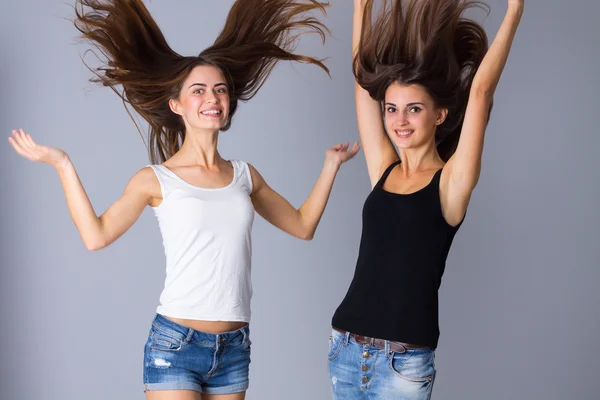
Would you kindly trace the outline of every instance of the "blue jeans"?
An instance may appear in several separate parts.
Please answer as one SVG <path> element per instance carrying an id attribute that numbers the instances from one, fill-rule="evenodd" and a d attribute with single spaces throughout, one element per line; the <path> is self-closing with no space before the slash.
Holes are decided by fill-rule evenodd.
<path id="1" fill-rule="evenodd" d="M 246 326 L 236 331 L 217 334 L 203 333 L 176 323 L 159 314 L 154 319 L 144 351 L 144 382 L 145 390 L 191 390 L 207 394 L 230 394 L 245 391 L 249 385 L 248 377 L 250 360 L 250 351 L 249 328 Z"/>
<path id="2" fill-rule="evenodd" d="M 332 330 L 329 347 L 329 368 L 334 400 L 430 400 L 436 372 L 434 363 L 435 351 L 428 349 L 408 350 L 404 353 L 389 352 L 389 342 L 386 342 L 386 349 L 381 349 L 368 345 L 358 344 L 347 334 Z"/>

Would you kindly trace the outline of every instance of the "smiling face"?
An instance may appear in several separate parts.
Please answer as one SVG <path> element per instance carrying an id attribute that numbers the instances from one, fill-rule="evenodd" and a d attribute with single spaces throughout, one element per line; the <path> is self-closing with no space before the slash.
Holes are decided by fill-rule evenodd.
<path id="1" fill-rule="evenodd" d="M 443 122 L 447 114 L 447 109 L 438 108 L 433 99 L 424 87 L 416 84 L 406 85 L 396 82 L 388 87 L 385 96 L 384 114 L 386 130 L 391 139 L 399 149 L 417 148 L 435 141 L 435 128 Z"/>
<path id="2" fill-rule="evenodd" d="M 184 120 L 187 128 L 216 131 L 220 130 L 227 122 L 229 115 L 230 100 L 229 95 L 229 90 L 224 75 L 218 68 L 208 65 L 202 65 L 194 68 L 182 84 L 178 99 L 171 99 L 169 103 L 172 111 L 181 116 Z"/>

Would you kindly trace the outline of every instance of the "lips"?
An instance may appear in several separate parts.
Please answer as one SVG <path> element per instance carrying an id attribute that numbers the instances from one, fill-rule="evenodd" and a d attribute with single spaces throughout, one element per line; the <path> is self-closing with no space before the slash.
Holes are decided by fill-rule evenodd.
<path id="1" fill-rule="evenodd" d="M 211 108 L 211 109 L 200 111 L 201 115 L 209 117 L 214 117 L 216 118 L 221 116 L 222 112 L 222 110 L 218 108 Z"/>
<path id="2" fill-rule="evenodd" d="M 407 138 L 411 136 L 414 132 L 414 130 L 409 130 L 406 129 L 402 130 L 394 130 L 395 133 L 397 137 L 402 138 Z"/>

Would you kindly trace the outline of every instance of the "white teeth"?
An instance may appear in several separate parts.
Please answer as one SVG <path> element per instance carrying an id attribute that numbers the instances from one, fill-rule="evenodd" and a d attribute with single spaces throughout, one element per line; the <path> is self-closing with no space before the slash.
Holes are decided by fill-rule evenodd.
<path id="1" fill-rule="evenodd" d="M 408 135 L 412 134 L 413 131 L 397 131 L 398 135 L 401 136 L 408 136 Z"/>
<path id="2" fill-rule="evenodd" d="M 203 113 L 201 114 L 205 115 L 217 115 L 221 114 L 221 111 L 219 110 L 209 110 L 201 112 Z"/>

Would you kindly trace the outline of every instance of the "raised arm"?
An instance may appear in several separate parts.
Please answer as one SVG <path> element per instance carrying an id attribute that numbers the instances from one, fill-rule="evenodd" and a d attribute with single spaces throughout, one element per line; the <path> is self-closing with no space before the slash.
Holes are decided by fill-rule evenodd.
<path id="1" fill-rule="evenodd" d="M 16 152 L 29 160 L 50 164 L 57 170 L 65 195 L 70 214 L 76 226 L 87 249 L 91 251 L 103 248 L 112 243 L 129 229 L 139 217 L 145 207 L 154 198 L 160 198 L 160 188 L 156 177 L 150 168 L 145 168 L 137 172 L 128 183 L 121 198 L 114 203 L 98 218 L 71 161 L 66 153 L 59 149 L 40 145 L 34 142 L 31 136 L 20 130 L 13 132 L 13 136 L 9 140 Z"/>
<path id="2" fill-rule="evenodd" d="M 397 153 L 391 141 L 385 131 L 383 120 L 381 105 L 379 102 L 370 97 L 368 92 L 355 82 L 355 91 L 356 109 L 358 128 L 362 146 L 364 150 L 371 187 L 374 187 L 384 170 L 391 164 L 398 159 Z M 354 0 L 354 8 L 352 46 L 353 50 L 352 54 L 354 60 L 357 55 L 362 32 L 364 11 L 367 0 Z"/>
<path id="3" fill-rule="evenodd" d="M 360 150 L 357 142 L 348 150 L 348 143 L 335 146 L 328 150 L 324 167 L 310 195 L 299 209 L 294 208 L 289 202 L 270 187 L 254 167 L 250 166 L 251 174 L 253 183 L 252 202 L 257 213 L 274 226 L 298 238 L 305 240 L 311 240 L 314 236 L 316 230 L 328 201 L 336 175 L 342 163 L 352 158 Z"/>
<path id="4" fill-rule="evenodd" d="M 472 192 L 478 181 L 480 173 L 485 131 L 492 99 L 508 57 L 524 8 L 524 0 L 509 0 L 507 12 L 492 44 L 488 50 L 477 71 L 472 84 L 460 138 L 456 151 L 446 165 L 447 175 L 446 186 L 442 191 L 445 219 L 452 225 L 458 224 L 464 215 Z"/>

